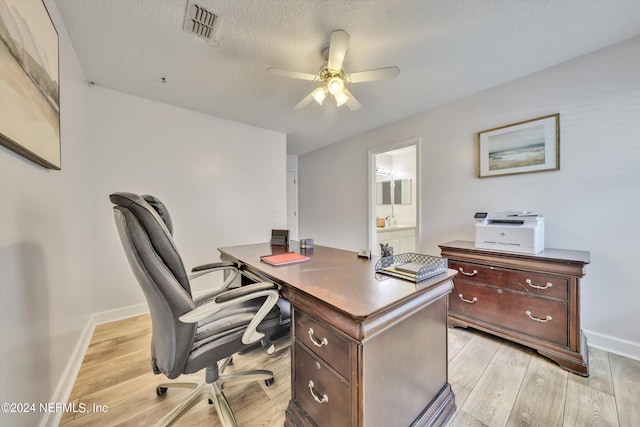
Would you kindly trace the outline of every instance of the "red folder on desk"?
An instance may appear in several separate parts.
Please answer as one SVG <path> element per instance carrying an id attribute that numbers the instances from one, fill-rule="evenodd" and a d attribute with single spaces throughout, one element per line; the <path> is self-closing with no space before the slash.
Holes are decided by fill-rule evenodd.
<path id="1" fill-rule="evenodd" d="M 265 262 L 272 265 L 277 266 L 290 264 L 305 261 L 310 259 L 309 257 L 293 252 L 288 253 L 279 254 L 268 256 L 262 256 L 260 259 Z"/>

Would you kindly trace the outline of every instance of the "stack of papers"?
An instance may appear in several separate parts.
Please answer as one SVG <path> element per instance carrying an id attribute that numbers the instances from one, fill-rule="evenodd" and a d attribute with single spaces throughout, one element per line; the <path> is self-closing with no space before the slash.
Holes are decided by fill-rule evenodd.
<path id="1" fill-rule="evenodd" d="M 394 267 L 396 271 L 402 272 L 415 275 L 419 272 L 420 269 L 426 266 L 426 264 L 415 262 L 406 262 L 408 263 L 404 263 L 397 265 Z"/>
<path id="2" fill-rule="evenodd" d="M 421 281 L 434 276 L 446 272 L 446 267 L 438 267 L 431 264 L 416 262 L 406 262 L 393 265 L 382 269 L 381 271 L 385 273 L 396 277 L 408 279 L 416 282 Z"/>
<path id="3" fill-rule="evenodd" d="M 390 266 L 383 269 L 385 271 L 393 274 L 415 279 L 417 274 L 423 267 L 427 266 L 426 264 L 415 262 L 407 262 Z"/>

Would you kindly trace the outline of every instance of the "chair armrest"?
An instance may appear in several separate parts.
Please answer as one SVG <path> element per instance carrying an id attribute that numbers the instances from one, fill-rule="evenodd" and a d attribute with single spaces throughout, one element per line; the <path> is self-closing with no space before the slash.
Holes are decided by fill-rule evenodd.
<path id="1" fill-rule="evenodd" d="M 258 341 L 264 337 L 264 334 L 257 331 L 258 326 L 277 302 L 279 298 L 278 285 L 268 282 L 257 283 L 226 291 L 179 317 L 179 320 L 185 323 L 196 323 L 222 310 L 256 298 L 266 297 L 265 301 L 249 323 L 242 337 L 243 344 L 250 344 Z"/>
<path id="2" fill-rule="evenodd" d="M 268 282 L 259 282 L 253 284 L 229 290 L 222 293 L 217 296 L 214 301 L 221 304 L 234 299 L 260 291 L 265 290 L 271 290 L 275 289 L 277 292 L 278 288 L 274 283 Z"/>
<path id="3" fill-rule="evenodd" d="M 191 271 L 193 274 L 189 276 L 189 280 L 192 280 L 196 278 L 212 272 L 226 270 L 230 272 L 220 288 L 210 292 L 198 298 L 194 301 L 197 304 L 209 299 L 218 294 L 229 286 L 237 276 L 239 272 L 237 264 L 232 262 L 216 262 L 214 263 L 210 263 L 194 267 Z"/>
<path id="4" fill-rule="evenodd" d="M 232 262 L 216 262 L 212 263 L 205 264 L 191 268 L 193 273 L 198 272 L 205 270 L 217 269 L 232 268 L 237 269 L 238 265 L 236 263 Z"/>

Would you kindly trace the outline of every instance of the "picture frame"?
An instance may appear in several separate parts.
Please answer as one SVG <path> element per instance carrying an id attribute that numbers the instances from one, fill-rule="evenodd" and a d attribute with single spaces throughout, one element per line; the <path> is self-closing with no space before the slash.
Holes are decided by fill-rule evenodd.
<path id="1" fill-rule="evenodd" d="M 483 131 L 477 133 L 478 151 L 478 177 L 481 178 L 555 170 L 560 170 L 560 119 L 558 113 Z"/>
<path id="2" fill-rule="evenodd" d="M 59 70 L 59 35 L 43 0 L 0 0 L 0 90 L 2 94 L 0 98 L 0 144 L 47 169 L 61 170 L 60 103 Z"/>

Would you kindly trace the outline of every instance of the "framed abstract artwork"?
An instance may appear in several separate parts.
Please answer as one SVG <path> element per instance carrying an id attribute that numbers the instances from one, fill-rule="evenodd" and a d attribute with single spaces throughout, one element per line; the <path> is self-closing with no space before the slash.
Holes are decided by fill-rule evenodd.
<path id="1" fill-rule="evenodd" d="M 59 43 L 58 34 L 42 0 L 0 0 L 0 143 L 11 150 L 40 165 L 50 169 L 61 170 L 60 105 L 59 80 Z"/>
<path id="2" fill-rule="evenodd" d="M 555 114 L 484 131 L 478 133 L 478 174 L 480 178 L 496 176 L 554 170 L 559 170 L 560 145 L 559 136 L 559 114 Z"/>

